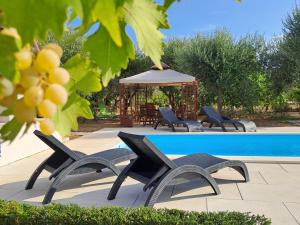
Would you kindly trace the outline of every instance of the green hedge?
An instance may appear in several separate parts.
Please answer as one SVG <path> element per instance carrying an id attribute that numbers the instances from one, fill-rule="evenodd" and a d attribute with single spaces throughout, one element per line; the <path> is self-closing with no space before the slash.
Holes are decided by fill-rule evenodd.
<path id="1" fill-rule="evenodd" d="M 144 207 L 140 208 L 133 208 L 125 209 L 120 207 L 100 208 L 83 208 L 76 205 L 67 205 L 53 204 L 45 207 L 22 204 L 15 202 L 9 202 L 0 200 L 0 224 L 3 225 L 184 225 L 194 225 L 198 224 L 213 225 L 262 225 L 271 224 L 270 220 L 262 216 L 251 215 L 247 213 L 231 212 L 207 213 L 188 212 L 179 210 L 159 209 L 153 209 Z"/>

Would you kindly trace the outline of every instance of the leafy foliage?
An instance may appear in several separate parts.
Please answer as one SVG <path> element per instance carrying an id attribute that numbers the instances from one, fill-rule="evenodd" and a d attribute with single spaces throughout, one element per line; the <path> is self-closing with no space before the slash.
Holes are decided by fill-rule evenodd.
<path id="1" fill-rule="evenodd" d="M 14 37 L 6 35 L 0 33 L 0 44 L 1 42 L 0 49 L 0 75 L 6 74 L 6 77 L 12 80 L 13 80 L 16 73 L 15 64 L 15 59 L 14 61 L 15 55 L 15 54 L 19 49 L 17 42 L 17 41 Z"/>
<path id="2" fill-rule="evenodd" d="M 88 119 L 92 119 L 93 118 L 93 114 L 91 112 L 89 105 L 90 105 L 89 101 L 75 94 L 74 94 L 69 97 L 69 101 L 66 103 L 68 107 L 59 109 L 54 119 L 57 125 L 56 126 L 57 131 L 62 135 L 68 135 L 71 129 L 75 130 L 78 129 L 77 117 L 83 117 Z"/>
<path id="3" fill-rule="evenodd" d="M 228 32 L 220 31 L 211 36 L 204 36 L 198 35 L 187 40 L 185 45 L 175 50 L 176 57 L 175 61 L 178 67 L 180 66 L 184 72 L 189 73 L 198 78 L 209 91 L 212 94 L 217 97 L 218 109 L 221 111 L 223 103 L 238 107 L 242 105 L 254 105 L 256 99 L 252 99 L 255 93 L 255 83 L 254 81 L 259 73 L 260 69 L 256 54 L 256 39 L 252 39 L 248 37 L 243 38 L 236 42 Z"/>
<path id="4" fill-rule="evenodd" d="M 26 204 L 22 204 L 0 200 L 0 223 L 6 225 L 26 225 L 30 224 L 35 225 L 55 225 L 59 224 L 70 225 L 102 225 L 106 224 L 115 225 L 147 225 L 153 224 L 160 225 L 176 225 L 180 224 L 185 225 L 207 225 L 211 224 L 228 225 L 267 225 L 272 224 L 270 220 L 263 216 L 257 215 L 252 215 L 248 213 L 232 212 L 212 212 L 208 213 L 204 212 L 190 212 L 172 209 L 154 209 L 145 207 L 141 208 L 129 208 L 127 209 L 118 207 L 104 208 L 82 208 L 76 205 L 66 205 L 54 204 L 47 206 L 39 207 Z"/>
<path id="5" fill-rule="evenodd" d="M 56 43 L 60 46 L 61 46 L 63 50 L 63 54 L 61 59 L 61 63 L 64 64 L 71 58 L 77 54 L 79 54 L 82 56 L 87 57 L 87 53 L 85 52 L 83 47 L 85 40 L 83 33 L 75 30 L 71 30 L 71 31 L 64 32 L 61 38 L 55 38 L 54 34 L 50 32 L 46 38 L 45 43 L 42 43 L 42 45 L 52 43 Z"/>
<path id="6" fill-rule="evenodd" d="M 158 10 L 156 5 L 152 1 L 146 0 L 131 0 L 133 1 L 128 1 L 124 3 L 124 7 L 125 21 L 134 28 L 137 38 L 138 43 L 141 49 L 145 54 L 145 55 L 150 57 L 155 64 L 161 69 L 160 60 L 161 56 L 163 52 L 162 51 L 162 47 L 161 43 L 163 38 L 163 35 L 156 28 L 165 25 L 165 21 L 163 16 L 162 11 Z"/>
<path id="7" fill-rule="evenodd" d="M 11 1 L 1 0 L 0 3 L 0 8 L 3 12 L 3 22 L 6 27 L 13 27 L 17 29 L 19 34 L 22 38 L 23 44 L 31 43 L 36 38 L 43 40 L 50 29 L 54 34 L 58 36 L 62 35 L 64 28 L 64 23 L 67 19 L 67 8 L 69 4 L 69 0 L 46 0 L 42 1 L 22 0 Z"/>
<path id="8" fill-rule="evenodd" d="M 115 75 L 119 73 L 121 69 L 125 69 L 130 59 L 134 59 L 134 49 L 133 45 L 131 41 L 125 32 L 125 28 L 123 25 L 121 35 L 123 46 L 122 48 L 119 48 L 111 38 L 105 28 L 101 27 L 93 36 L 89 38 L 85 44 L 85 49 L 90 52 L 92 59 L 98 64 L 100 69 L 102 73 L 102 82 L 106 87 L 110 79 L 114 78 Z"/>
<path id="9" fill-rule="evenodd" d="M 291 59 L 294 60 L 297 65 L 297 69 L 299 73 L 300 67 L 300 17 L 300 8 L 296 7 L 288 16 L 285 22 L 284 23 L 284 30 L 283 28 L 284 36 L 284 41 L 283 46 L 286 51 Z"/>
<path id="10" fill-rule="evenodd" d="M 267 80 L 269 84 L 270 90 L 266 96 L 266 102 L 271 102 L 272 108 L 276 111 L 283 111 L 287 109 L 288 105 L 288 100 L 298 101 L 293 95 L 288 92 L 295 90 L 299 87 L 300 75 L 300 10 L 297 6 L 287 17 L 283 24 L 283 37 L 274 40 L 270 43 L 269 43 L 264 50 L 263 48 L 261 60 L 262 66 L 266 74 Z"/>
<path id="11" fill-rule="evenodd" d="M 39 51 L 36 39 L 39 42 L 48 36 L 48 40 L 64 45 L 71 45 L 74 41 L 79 48 L 63 54 L 62 62 L 71 72 L 71 81 L 68 87 L 69 99 L 65 106 L 60 108 L 55 120 L 57 128 L 63 135 L 69 133 L 70 129 L 77 129 L 76 117 L 81 116 L 92 119 L 92 112 L 88 109 L 89 103 L 78 94 L 88 95 L 92 92 L 97 92 L 101 90 L 101 82 L 105 87 L 115 76 L 120 75 L 121 69 L 126 69 L 130 59 L 134 58 L 135 52 L 132 40 L 127 35 L 125 29 L 127 25 L 131 26 L 136 35 L 140 49 L 159 67 L 162 51 L 162 44 L 163 36 L 159 29 L 168 27 L 166 10 L 175 0 L 168 0 L 161 5 L 149 0 L 113 0 L 109 1 L 97 0 L 46 0 L 42 1 L 22 0 L 10 1 L 0 0 L 0 26 L 6 28 L 15 27 L 21 39 L 11 37 L 0 33 L 0 72 L 2 76 L 12 81 L 19 79 L 15 66 L 16 62 L 15 53 L 28 44 L 35 47 L 35 51 Z M 83 22 L 75 29 L 79 31 L 72 31 L 63 36 L 66 24 L 70 24 L 74 18 L 78 18 Z M 99 29 L 94 33 L 81 38 L 76 37 L 76 33 L 82 35 L 98 22 L 100 24 Z M 83 62 L 74 63 L 79 57 L 74 54 L 81 49 L 81 43 L 86 51 L 83 57 Z M 12 140 L 21 128 L 17 128 L 11 135 L 6 135 L 4 140 Z M 86 61 L 85 57 L 90 57 L 90 60 Z M 69 38 L 69 43 L 63 42 Z"/>

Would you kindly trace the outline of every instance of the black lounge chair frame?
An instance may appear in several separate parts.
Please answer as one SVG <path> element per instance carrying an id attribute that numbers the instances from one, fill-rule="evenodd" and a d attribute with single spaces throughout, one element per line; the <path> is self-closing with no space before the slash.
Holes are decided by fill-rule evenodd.
<path id="1" fill-rule="evenodd" d="M 197 122 L 198 121 L 186 120 L 182 119 L 177 117 L 170 107 L 160 107 L 159 109 L 159 113 L 161 117 L 155 124 L 153 129 L 157 129 L 158 125 L 161 124 L 165 124 L 169 126 L 172 130 L 174 132 L 176 132 L 175 126 L 181 125 L 184 127 L 186 127 L 187 131 L 188 132 L 196 130 L 199 131 L 203 131 L 201 123 Z M 196 127 L 198 129 L 192 129 Z"/>
<path id="2" fill-rule="evenodd" d="M 246 182 L 249 181 L 249 175 L 246 165 L 240 161 L 233 161 L 219 158 L 205 154 L 194 154 L 186 156 L 173 160 L 171 160 L 163 154 L 143 135 L 137 135 L 120 132 L 118 136 L 137 154 L 137 158 L 128 165 L 125 168 L 117 178 L 112 187 L 108 196 L 108 200 L 114 199 L 120 187 L 128 176 L 145 184 L 143 190 L 152 189 L 145 203 L 145 206 L 153 207 L 163 190 L 169 185 L 175 185 L 189 181 L 196 178 L 204 178 L 212 188 L 215 194 L 219 194 L 220 191 L 214 178 L 209 174 L 216 172 L 221 169 L 227 167 L 231 167 L 240 173 L 244 178 Z"/>
<path id="3" fill-rule="evenodd" d="M 223 132 L 227 132 L 228 131 L 225 126 L 227 124 L 232 124 L 236 130 L 239 130 L 238 126 L 241 126 L 243 130 L 243 132 L 246 132 L 246 129 L 244 124 L 236 120 L 234 120 L 228 117 L 220 115 L 219 113 L 215 111 L 212 107 L 206 106 L 204 106 L 202 110 L 202 111 L 207 117 L 201 121 L 201 124 L 205 123 L 209 123 L 209 128 L 212 128 L 214 125 L 218 127 L 221 127 Z"/>
<path id="4" fill-rule="evenodd" d="M 68 175 L 80 174 L 92 172 L 101 172 L 102 169 L 107 168 L 111 170 L 115 175 L 120 175 L 120 170 L 116 166 L 116 164 L 129 160 L 132 160 L 136 158 L 135 154 L 127 149 L 121 148 L 112 149 L 104 151 L 90 155 L 86 155 L 82 152 L 74 151 L 70 149 L 57 139 L 53 136 L 47 136 L 43 134 L 39 131 L 35 129 L 34 134 L 39 138 L 52 149 L 54 150 L 54 153 L 39 165 L 33 173 L 28 181 L 26 185 L 25 190 L 32 189 L 38 177 L 44 169 L 45 170 L 51 173 L 49 180 L 54 179 L 49 188 L 43 200 L 43 204 L 47 204 L 50 203 L 56 191 L 59 187 L 64 181 Z"/>

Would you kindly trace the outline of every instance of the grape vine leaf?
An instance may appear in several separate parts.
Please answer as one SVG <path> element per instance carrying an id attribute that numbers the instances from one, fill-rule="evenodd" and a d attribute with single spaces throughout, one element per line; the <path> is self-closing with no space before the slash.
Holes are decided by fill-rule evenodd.
<path id="1" fill-rule="evenodd" d="M 106 29 L 110 35 L 112 39 L 118 47 L 122 47 L 121 31 L 120 33 L 119 18 L 120 14 L 119 9 L 117 6 L 116 0 L 112 0 L 108 1 L 107 0 L 103 0 L 101 1 L 97 1 L 93 10 L 93 13 L 94 17 L 99 19 L 101 23 Z"/>
<path id="2" fill-rule="evenodd" d="M 8 79 L 13 80 L 16 74 L 15 58 L 15 54 L 19 49 L 15 38 L 11 36 L 5 35 L 4 35 L 0 33 L 0 59 L 0 74 Z"/>
<path id="3" fill-rule="evenodd" d="M 5 140 L 3 141 L 8 141 L 12 142 L 16 137 L 21 129 L 22 129 L 23 125 L 23 124 L 19 122 L 14 118 L 15 119 L 13 119 L 9 121 L 1 127 L 0 131 L 1 139 Z"/>
<path id="4" fill-rule="evenodd" d="M 23 44 L 31 43 L 35 38 L 39 38 L 43 40 L 46 34 L 50 29 L 56 36 L 60 36 L 64 30 L 64 23 L 67 18 L 67 12 L 68 4 L 70 0 L 45 0 L 41 1 L 27 0 L 0 0 L 0 11 L 3 10 L 3 18 L 4 26 L 9 27 L 15 27 L 22 38 Z"/>
<path id="5" fill-rule="evenodd" d="M 84 29 L 88 28 L 91 24 L 92 23 L 96 21 L 93 21 L 93 17 L 92 13 L 91 13 L 94 7 L 97 0 L 83 0 L 82 2 L 81 0 L 82 12 L 82 18 L 79 14 L 78 16 L 82 19 L 83 27 Z"/>
<path id="6" fill-rule="evenodd" d="M 166 11 L 176 0 L 168 0 L 164 0 L 163 6 L 165 9 Z M 179 0 L 177 0 L 177 1 L 181 1 Z"/>
<path id="7" fill-rule="evenodd" d="M 160 60 L 163 53 L 162 46 L 163 35 L 158 28 L 163 24 L 165 24 L 165 18 L 162 11 L 158 9 L 156 4 L 154 2 L 147 0 L 133 0 L 129 1 L 125 1 L 123 6 L 125 18 L 125 20 L 128 24 L 132 26 L 136 34 L 139 47 L 142 49 L 145 54 L 150 57 L 155 64 L 161 69 L 161 65 Z"/>
<path id="8" fill-rule="evenodd" d="M 102 80 L 105 87 L 109 80 L 113 78 L 116 75 L 118 75 L 121 69 L 126 69 L 129 61 L 129 59 L 133 59 L 135 55 L 135 50 L 132 42 L 125 32 L 125 28 L 124 24 L 121 28 L 122 47 L 118 47 L 115 43 L 111 38 L 111 37 L 107 31 L 103 26 L 100 26 L 99 30 L 88 38 L 86 42 L 84 47 L 86 51 L 90 52 L 91 59 L 95 61 L 101 71 Z"/>
<path id="9" fill-rule="evenodd" d="M 77 54 L 68 60 L 64 65 L 65 69 L 69 71 L 71 79 L 70 80 L 66 87 L 69 92 L 79 91 L 85 94 L 87 94 L 91 92 L 97 92 L 101 91 L 102 88 L 99 77 L 100 77 L 100 70 L 96 68 L 91 64 L 90 60 Z"/>
<path id="10" fill-rule="evenodd" d="M 65 109 L 63 108 L 59 108 L 58 111 L 53 119 L 54 122 L 56 127 L 56 130 L 63 136 L 69 135 L 71 130 L 76 130 L 78 129 L 78 125 L 77 118 L 79 117 L 83 117 L 87 119 L 93 119 L 93 115 L 90 109 L 90 105 L 89 101 L 79 96 L 75 93 L 72 93 L 69 97 L 69 98 L 68 102 L 72 102 L 73 103 L 66 103 L 70 106 Z"/>
<path id="11" fill-rule="evenodd" d="M 70 5 L 72 8 L 71 20 L 75 18 L 77 15 L 79 18 L 83 18 L 83 13 L 84 15 L 83 8 L 83 7 L 81 3 L 81 0 L 72 0 L 71 2 L 70 0 Z"/>

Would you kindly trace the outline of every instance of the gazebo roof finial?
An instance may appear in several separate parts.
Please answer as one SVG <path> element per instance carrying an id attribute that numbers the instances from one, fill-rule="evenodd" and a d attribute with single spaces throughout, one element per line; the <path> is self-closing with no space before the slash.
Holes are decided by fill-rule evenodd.
<path id="1" fill-rule="evenodd" d="M 161 62 L 161 63 L 163 70 L 171 69 L 170 68 L 170 66 L 163 62 Z M 161 70 L 155 65 L 154 65 L 149 68 L 152 70 Z"/>

